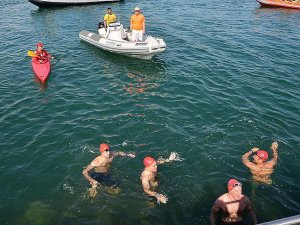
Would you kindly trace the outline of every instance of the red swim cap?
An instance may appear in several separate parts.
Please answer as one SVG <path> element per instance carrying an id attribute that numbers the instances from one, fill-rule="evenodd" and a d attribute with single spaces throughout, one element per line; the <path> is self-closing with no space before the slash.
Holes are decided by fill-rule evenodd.
<path id="1" fill-rule="evenodd" d="M 43 43 L 39 42 L 41 43 L 37 43 L 36 46 L 39 47 L 43 47 L 44 46 Z"/>
<path id="2" fill-rule="evenodd" d="M 242 186 L 241 182 L 240 182 L 235 179 L 230 179 L 228 182 L 227 188 L 228 186 L 228 192 L 230 192 L 234 187 L 238 186 Z"/>
<path id="3" fill-rule="evenodd" d="M 105 143 L 101 143 L 103 144 L 100 144 L 99 149 L 102 154 L 103 152 L 108 150 L 109 152 L 110 148 L 109 145 Z"/>
<path id="4" fill-rule="evenodd" d="M 265 162 L 268 158 L 268 153 L 266 151 L 262 150 L 258 150 L 256 154 L 257 156 Z"/>
<path id="5" fill-rule="evenodd" d="M 152 163 L 156 162 L 154 158 L 147 156 L 149 157 L 145 157 L 143 161 L 144 165 L 146 166 L 144 167 L 149 167 Z"/>

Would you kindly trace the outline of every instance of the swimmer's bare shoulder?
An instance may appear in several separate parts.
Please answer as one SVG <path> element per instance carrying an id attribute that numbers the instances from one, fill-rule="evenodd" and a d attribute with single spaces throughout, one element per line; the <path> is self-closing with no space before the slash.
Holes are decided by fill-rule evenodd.
<path id="1" fill-rule="evenodd" d="M 149 181 L 149 177 L 151 174 L 152 173 L 146 170 L 144 170 L 141 175 L 141 179 L 143 180 L 144 179 L 148 179 Z"/>
<path id="2" fill-rule="evenodd" d="M 217 198 L 214 204 L 215 204 L 216 207 L 224 208 L 222 207 L 226 204 L 224 203 L 228 201 L 228 197 L 227 193 L 224 193 L 224 194 Z"/>
<path id="3" fill-rule="evenodd" d="M 98 167 L 102 165 L 105 161 L 105 159 L 103 157 L 99 156 L 95 158 L 90 164 L 90 166 L 94 167 Z"/>
<path id="4" fill-rule="evenodd" d="M 211 217 L 213 213 L 214 214 L 215 214 L 222 209 L 226 207 L 224 207 L 225 205 L 225 201 L 224 197 L 225 199 L 224 195 L 226 194 L 223 194 L 223 195 L 216 199 L 211 209 Z"/>
<path id="5" fill-rule="evenodd" d="M 251 207 L 251 202 L 249 198 L 247 196 L 243 195 L 241 199 L 243 203 L 244 203 L 246 207 Z"/>

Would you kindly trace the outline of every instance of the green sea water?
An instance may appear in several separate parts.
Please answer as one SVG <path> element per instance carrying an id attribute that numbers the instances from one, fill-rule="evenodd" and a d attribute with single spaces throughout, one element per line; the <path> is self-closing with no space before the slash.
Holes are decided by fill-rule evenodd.
<path id="1" fill-rule="evenodd" d="M 300 162 L 300 95 L 300 46 L 300 10 L 261 8 L 255 0 L 208 1 L 198 0 L 140 1 L 126 0 L 120 3 L 85 6 L 40 9 L 25 0 L 0 1 L 0 133 L 0 224 L 11 225 L 89 225 L 93 224 L 110 225 L 122 224 L 127 225 L 209 224 L 209 215 L 211 207 L 217 197 L 226 192 L 226 182 L 232 177 L 242 181 L 244 194 L 250 198 L 260 223 L 289 216 L 300 214 L 300 186 L 298 169 Z M 107 7 L 111 7 L 125 26 L 129 27 L 129 18 L 135 6 L 139 6 L 146 18 L 146 33 L 163 38 L 167 45 L 166 51 L 149 61 L 130 58 L 106 52 L 81 41 L 78 36 L 81 30 L 95 31 Z M 118 181 L 121 192 L 117 194 L 100 191 L 95 199 L 90 199 L 86 195 L 89 184 L 82 176 L 82 170 L 98 154 L 98 145 L 105 142 L 110 144 L 112 151 L 135 151 L 136 159 L 119 157 L 114 160 L 111 170 L 112 179 Z M 268 150 L 274 140 L 279 142 L 279 161 L 272 176 L 273 184 L 266 186 L 252 186 L 250 171 L 240 162 L 242 154 L 254 147 Z M 143 167 L 142 161 L 145 156 L 166 157 L 172 152 L 178 153 L 183 160 L 159 166 L 159 192 L 168 195 L 168 204 L 158 204 L 143 194 L 140 177 Z M 47 85 L 41 85 L 34 77 L 27 51 L 34 50 L 36 42 L 44 42 L 46 50 L 60 60 L 53 66 Z M 248 217 L 247 224 L 252 224 Z"/>

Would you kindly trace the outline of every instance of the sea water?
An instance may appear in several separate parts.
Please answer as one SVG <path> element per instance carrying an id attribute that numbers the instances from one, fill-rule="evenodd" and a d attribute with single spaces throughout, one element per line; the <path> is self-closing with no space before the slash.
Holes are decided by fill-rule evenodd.
<path id="1" fill-rule="evenodd" d="M 255 0 L 208 1 L 198 0 L 125 1 L 120 3 L 91 5 L 79 7 L 63 7 L 40 9 L 25 0 L 5 0 L 0 2 L 0 94 L 1 98 L 0 113 L 1 150 L 0 155 L 0 224 L 68 225 L 99 224 L 103 225 L 170 224 L 209 224 L 210 209 L 217 197 L 226 192 L 226 185 L 229 178 L 235 178 L 243 182 L 243 193 L 250 198 L 260 223 L 300 214 L 299 151 L 300 99 L 299 95 L 300 69 L 299 45 L 300 33 L 300 11 L 287 9 L 261 8 Z M 150 35 L 163 38 L 167 45 L 166 51 L 149 61 L 131 58 L 106 52 L 79 40 L 78 34 L 82 30 L 96 31 L 98 22 L 102 19 L 107 7 L 111 7 L 125 27 L 129 27 L 129 19 L 135 6 L 139 6 L 146 18 L 146 32 Z M 136 158 L 116 157 L 111 168 L 111 178 L 119 183 L 120 193 L 111 193 L 101 189 L 93 200 L 87 196 L 88 182 L 82 177 L 82 170 L 94 158 L 99 155 L 98 149 L 99 143 L 108 143 L 113 151 L 136 152 Z M 254 186 L 251 180 L 251 174 L 241 161 L 241 156 L 254 146 L 267 150 L 271 156 L 270 146 L 273 141 L 278 141 L 279 160 L 272 175 L 273 184 Z M 143 193 L 140 178 L 143 167 L 142 159 L 148 155 L 156 158 L 169 156 L 174 151 L 182 160 L 158 166 L 159 186 L 157 191 L 168 196 L 168 204 L 158 204 Z M 43 42 L 48 52 L 54 56 L 51 75 L 46 85 L 41 85 L 34 77 L 27 51 L 35 49 L 36 42 Z M 252 224 L 248 217 L 247 224 Z"/>

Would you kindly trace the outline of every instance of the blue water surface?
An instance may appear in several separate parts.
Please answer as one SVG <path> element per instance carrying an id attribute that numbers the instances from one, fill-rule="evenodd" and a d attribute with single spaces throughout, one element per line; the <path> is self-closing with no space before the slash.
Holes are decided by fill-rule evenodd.
<path id="1" fill-rule="evenodd" d="M 300 11 L 280 8 L 262 8 L 253 0 L 180 1 L 176 0 L 146 1 L 126 0 L 120 3 L 40 9 L 25 0 L 2 0 L 0 4 L 0 102 L 0 147 L 0 212 L 1 224 L 70 225 L 160 224 L 208 225 L 210 209 L 216 198 L 225 192 L 228 179 L 233 177 L 242 181 L 244 194 L 250 198 L 259 222 L 263 222 L 300 214 L 300 187 L 298 170 L 300 162 L 299 142 L 300 108 L 299 84 L 300 80 Z M 129 19 L 135 6 L 139 6 L 146 18 L 146 33 L 163 38 L 167 45 L 166 51 L 149 61 L 136 59 L 105 52 L 80 40 L 78 34 L 83 29 L 96 32 L 97 24 L 102 18 L 107 7 L 111 7 L 125 27 L 129 26 Z M 98 154 L 98 145 L 104 142 L 109 143 L 113 151 L 136 152 L 136 159 L 121 157 L 114 160 L 111 170 L 112 179 L 119 181 L 120 193 L 116 195 L 101 190 L 94 200 L 87 197 L 88 182 L 82 177 L 82 170 Z M 253 186 L 249 170 L 242 164 L 241 156 L 251 148 L 257 147 L 268 150 L 274 140 L 279 142 L 279 161 L 272 176 L 273 184 Z M 172 152 L 178 153 L 183 160 L 159 166 L 159 192 L 167 195 L 169 199 L 167 205 L 157 203 L 143 194 L 140 177 L 143 167 L 142 161 L 145 156 L 166 157 Z M 46 85 L 41 85 L 33 75 L 27 51 L 34 50 L 36 42 L 44 42 L 48 52 L 55 56 L 50 77 Z M 252 224 L 248 217 L 247 224 Z"/>

